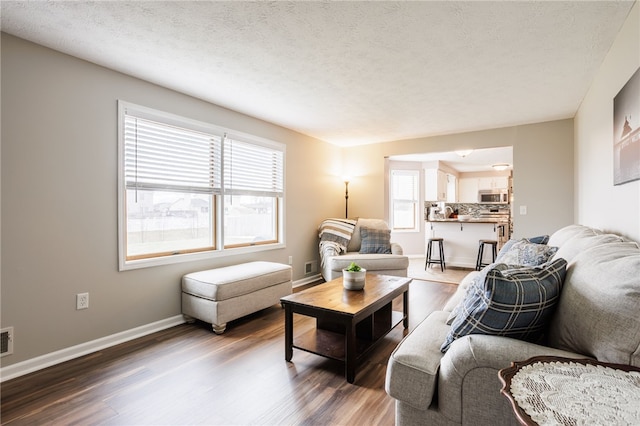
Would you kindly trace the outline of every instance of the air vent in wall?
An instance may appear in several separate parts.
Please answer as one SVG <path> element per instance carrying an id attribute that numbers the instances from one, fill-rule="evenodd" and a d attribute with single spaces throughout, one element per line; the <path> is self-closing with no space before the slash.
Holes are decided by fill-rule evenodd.
<path id="1" fill-rule="evenodd" d="M 316 273 L 317 271 L 317 261 L 310 261 L 305 263 L 305 274 Z"/>
<path id="2" fill-rule="evenodd" d="M 9 355 L 13 353 L 13 327 L 9 327 L 0 330 L 0 356 Z"/>

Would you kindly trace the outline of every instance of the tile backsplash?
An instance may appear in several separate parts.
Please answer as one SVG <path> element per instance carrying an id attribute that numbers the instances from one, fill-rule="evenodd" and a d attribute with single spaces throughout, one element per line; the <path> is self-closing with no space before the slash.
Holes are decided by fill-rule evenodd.
<path id="1" fill-rule="evenodd" d="M 481 211 L 493 210 L 496 209 L 500 213 L 510 213 L 510 204 L 490 204 L 468 203 L 438 203 L 437 205 L 443 208 L 449 206 L 453 209 L 454 213 L 457 209 L 459 215 L 468 214 L 475 216 L 479 215 Z M 430 202 L 425 202 L 424 215 L 426 221 L 428 217 L 429 209 L 434 203 Z"/>

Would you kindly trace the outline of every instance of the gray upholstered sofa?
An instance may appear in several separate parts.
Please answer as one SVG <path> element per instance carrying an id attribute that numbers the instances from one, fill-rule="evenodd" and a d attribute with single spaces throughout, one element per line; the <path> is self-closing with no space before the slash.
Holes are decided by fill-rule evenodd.
<path id="1" fill-rule="evenodd" d="M 370 273 L 381 274 L 406 277 L 409 264 L 409 258 L 403 255 L 402 247 L 396 243 L 390 242 L 390 231 L 386 222 L 380 219 L 360 218 L 356 220 L 327 219 L 320 228 L 320 252 L 323 278 L 328 281 L 342 276 L 342 269 L 347 268 L 351 262 L 355 262 Z M 323 232 L 323 225 L 329 222 L 333 222 L 338 226 L 348 227 L 354 225 L 347 233 L 348 237 L 336 244 L 336 239 L 332 239 L 328 242 L 324 241 L 326 236 L 332 236 L 329 232 Z M 382 245 L 387 246 L 385 251 Z M 373 242 L 369 245 L 367 241 Z"/>
<path id="2" fill-rule="evenodd" d="M 434 312 L 405 337 L 389 358 L 386 381 L 386 392 L 396 400 L 396 424 L 401 425 L 505 425 L 518 424 L 508 401 L 500 392 L 499 370 L 509 366 L 511 362 L 542 355 L 575 358 L 594 358 L 601 361 L 640 366 L 640 249 L 637 243 L 584 226 L 572 225 L 559 230 L 551 235 L 547 245 L 559 247 L 551 260 L 561 258 L 567 261 L 566 271 L 555 308 L 548 323 L 544 339 L 535 343 L 503 336 L 472 334 L 456 338 L 444 354 L 441 350 L 441 346 L 455 324 L 447 325 L 448 318 L 464 298 L 467 289 L 480 272 L 471 272 L 463 281 L 455 294 L 441 311 Z"/>

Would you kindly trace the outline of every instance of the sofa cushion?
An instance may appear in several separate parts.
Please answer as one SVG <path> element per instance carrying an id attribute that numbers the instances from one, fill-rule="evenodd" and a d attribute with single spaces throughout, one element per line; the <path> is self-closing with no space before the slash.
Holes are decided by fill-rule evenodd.
<path id="1" fill-rule="evenodd" d="M 360 267 L 365 269 L 370 272 L 389 270 L 407 269 L 409 264 L 409 260 L 407 256 L 402 255 L 384 254 L 369 254 L 347 253 L 342 255 L 333 257 L 326 259 L 331 270 L 338 271 L 347 268 L 351 262 L 356 262 Z"/>
<path id="2" fill-rule="evenodd" d="M 621 242 L 622 238 L 620 236 L 612 234 L 601 234 L 593 235 L 587 232 L 580 233 L 566 240 L 553 257 L 552 259 L 563 258 L 569 262 L 573 259 L 580 253 L 588 248 L 603 244 L 615 242 Z"/>
<path id="3" fill-rule="evenodd" d="M 502 263 L 512 265 L 537 266 L 545 263 L 557 252 L 558 248 L 541 244 L 531 243 L 526 239 L 522 239 L 514 242 L 505 250 L 501 250 L 496 259 L 496 263 Z"/>
<path id="4" fill-rule="evenodd" d="M 549 329 L 549 342 L 550 346 L 591 356 L 605 362 L 628 364 L 640 366 L 640 250 L 634 242 L 619 242 L 604 244 L 586 249 L 579 254 L 569 263 L 565 283 L 556 313 Z"/>
<path id="5" fill-rule="evenodd" d="M 390 233 L 392 232 L 388 229 L 378 229 L 363 227 L 360 228 L 361 242 L 359 253 L 363 254 L 368 253 L 372 253 L 391 254 Z"/>
<path id="6" fill-rule="evenodd" d="M 560 247 L 569 239 L 577 235 L 581 234 L 592 235 L 596 235 L 597 233 L 593 228 L 587 227 L 583 225 L 570 225 L 565 227 L 558 230 L 551 235 L 547 244 L 551 246 Z"/>
<path id="7" fill-rule="evenodd" d="M 437 311 L 431 314 L 403 339 L 390 356 L 386 376 L 385 388 L 389 395 L 422 410 L 426 409 L 430 404 L 435 391 L 440 363 L 443 355 L 439 350 L 439 345 L 448 333 L 449 328 L 445 323 L 447 312 Z"/>
<path id="8" fill-rule="evenodd" d="M 541 267 L 512 269 L 506 264 L 496 264 L 487 273 L 484 282 L 475 281 L 470 287 L 459 314 L 454 320 L 450 330 L 440 350 L 444 353 L 455 339 L 470 334 L 484 334 L 504 336 L 530 341 L 534 341 L 541 337 L 555 309 L 566 272 L 566 261 L 562 258 Z"/>

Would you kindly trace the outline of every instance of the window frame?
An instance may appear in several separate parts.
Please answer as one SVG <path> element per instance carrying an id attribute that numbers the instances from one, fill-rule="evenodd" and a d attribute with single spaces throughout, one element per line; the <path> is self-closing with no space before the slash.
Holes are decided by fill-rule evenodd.
<path id="1" fill-rule="evenodd" d="M 389 207 L 390 223 L 392 232 L 398 232 L 402 233 L 411 232 L 419 232 L 421 224 L 420 207 L 420 184 L 421 178 L 420 171 L 413 169 L 391 168 L 389 171 Z M 394 174 L 410 175 L 414 177 L 415 183 L 416 198 L 414 200 L 400 199 L 396 199 L 394 191 Z M 398 228 L 395 223 L 395 208 L 396 202 L 401 202 L 413 204 L 414 216 L 414 227 L 410 228 Z"/>
<path id="2" fill-rule="evenodd" d="M 118 195 L 118 258 L 120 271 L 200 260 L 286 248 L 284 227 L 286 167 L 286 145 L 260 137 L 166 112 L 120 100 L 118 100 Z M 225 199 L 224 178 L 222 178 L 222 190 L 218 193 L 213 193 L 210 217 L 213 235 L 214 248 L 208 249 L 182 250 L 179 254 L 169 251 L 164 254 L 155 253 L 152 257 L 134 255 L 127 259 L 127 193 L 125 173 L 125 139 L 124 135 L 125 115 L 128 110 L 139 116 L 170 125 L 211 134 L 223 140 L 228 135 L 247 143 L 282 152 L 282 192 L 275 199 L 275 225 L 276 241 L 224 246 L 224 211 Z"/>

